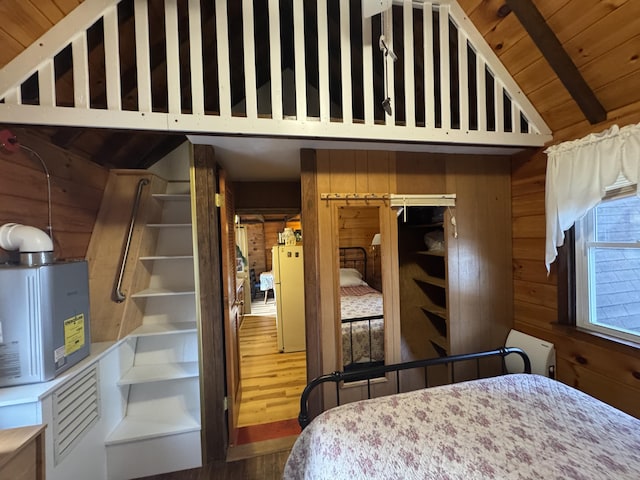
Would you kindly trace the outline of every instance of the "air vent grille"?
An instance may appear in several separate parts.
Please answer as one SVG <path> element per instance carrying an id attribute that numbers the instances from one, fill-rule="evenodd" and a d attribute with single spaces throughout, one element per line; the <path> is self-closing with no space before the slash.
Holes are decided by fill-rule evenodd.
<path id="1" fill-rule="evenodd" d="M 76 379 L 66 384 L 55 392 L 53 396 L 53 421 L 54 443 L 54 462 L 57 466 L 100 418 L 100 406 L 98 372 L 96 365 Z"/>

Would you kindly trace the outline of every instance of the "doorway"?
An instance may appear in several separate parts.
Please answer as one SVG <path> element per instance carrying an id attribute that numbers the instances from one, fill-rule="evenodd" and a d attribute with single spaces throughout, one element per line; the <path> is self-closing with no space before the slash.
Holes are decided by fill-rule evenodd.
<path id="1" fill-rule="evenodd" d="M 282 298 L 278 299 L 273 285 L 273 246 L 278 244 L 279 234 L 286 228 L 300 230 L 299 215 L 283 214 L 238 214 L 238 227 L 244 231 L 235 238 L 245 238 L 239 245 L 239 254 L 244 258 L 249 274 L 250 307 L 245 309 L 239 331 L 240 389 L 242 393 L 239 407 L 236 444 L 240 445 L 282 438 L 298 434 L 300 430 L 297 422 L 300 395 L 306 383 L 306 351 L 282 351 L 278 336 L 277 321 L 278 302 L 286 302 L 292 299 Z M 284 295 L 286 290 L 282 288 L 278 293 Z"/>

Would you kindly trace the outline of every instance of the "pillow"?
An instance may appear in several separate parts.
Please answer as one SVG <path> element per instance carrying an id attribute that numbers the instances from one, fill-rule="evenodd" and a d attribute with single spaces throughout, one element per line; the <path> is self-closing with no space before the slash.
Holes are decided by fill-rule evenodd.
<path id="1" fill-rule="evenodd" d="M 366 286 L 367 284 L 362 278 L 362 276 L 358 270 L 351 268 L 340 268 L 340 287 L 357 286 Z"/>

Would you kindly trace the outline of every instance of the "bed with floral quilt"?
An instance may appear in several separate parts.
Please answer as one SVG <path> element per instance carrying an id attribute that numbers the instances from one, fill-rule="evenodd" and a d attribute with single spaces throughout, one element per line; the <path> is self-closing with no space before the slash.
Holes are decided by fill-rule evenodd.
<path id="1" fill-rule="evenodd" d="M 573 479 L 640 479 L 640 421 L 600 401 L 562 383 L 542 376 L 526 374 L 509 374 L 500 376 L 441 386 L 351 403 L 333 408 L 319 415 L 304 429 L 294 445 L 286 464 L 283 478 L 287 480 L 311 479 L 448 479 Z"/>

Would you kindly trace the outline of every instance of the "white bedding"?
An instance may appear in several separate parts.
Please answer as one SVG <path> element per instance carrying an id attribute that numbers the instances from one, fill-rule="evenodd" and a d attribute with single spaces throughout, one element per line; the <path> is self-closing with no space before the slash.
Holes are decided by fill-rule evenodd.
<path id="1" fill-rule="evenodd" d="M 613 479 L 640 480 L 640 421 L 577 390 L 545 377 L 521 374 L 504 376 L 438 387 L 348 404 L 324 412 L 301 433 L 288 458 L 283 478 L 287 480 L 304 479 L 439 479 L 443 480 L 464 479 L 573 479 L 578 480 Z"/>

